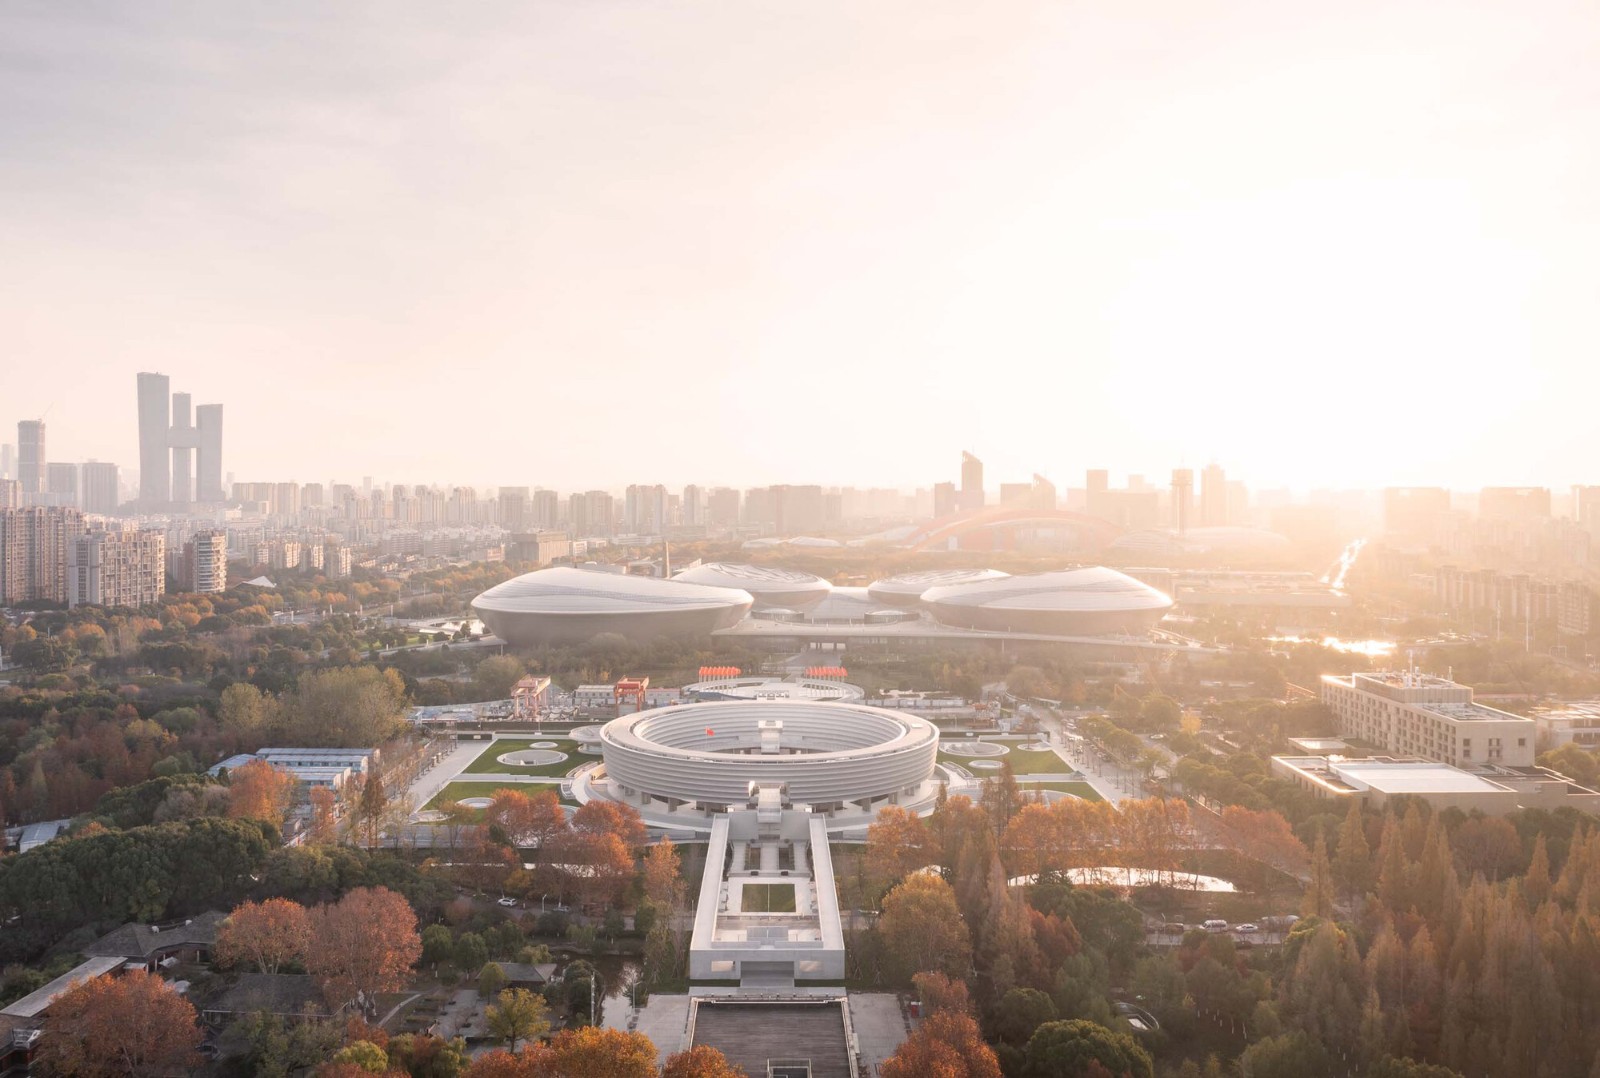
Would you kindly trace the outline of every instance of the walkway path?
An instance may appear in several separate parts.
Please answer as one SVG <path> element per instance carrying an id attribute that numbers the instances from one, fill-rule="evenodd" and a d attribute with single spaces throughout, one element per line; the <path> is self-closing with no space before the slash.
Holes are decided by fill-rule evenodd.
<path id="1" fill-rule="evenodd" d="M 463 741 L 457 743 L 452 750 L 414 780 L 409 789 L 413 805 L 419 809 L 430 801 L 448 783 L 455 780 L 466 767 L 484 751 L 488 743 L 481 741 Z"/>

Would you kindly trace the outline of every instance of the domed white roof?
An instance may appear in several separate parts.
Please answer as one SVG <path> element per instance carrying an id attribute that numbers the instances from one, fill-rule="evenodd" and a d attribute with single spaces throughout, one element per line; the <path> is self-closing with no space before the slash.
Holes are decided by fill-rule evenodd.
<path id="1" fill-rule="evenodd" d="M 900 574 L 874 582 L 868 586 L 867 592 L 876 602 L 899 606 L 911 606 L 916 604 L 928 589 L 939 586 L 960 585 L 1007 578 L 1009 574 L 994 569 L 983 568 L 979 569 L 938 569 Z"/>
<path id="2" fill-rule="evenodd" d="M 757 606 L 805 607 L 820 601 L 832 590 L 832 585 L 827 581 L 810 573 L 774 567 L 734 563 L 711 562 L 687 569 L 673 578 L 675 582 L 743 590 L 753 596 Z"/>
<path id="3" fill-rule="evenodd" d="M 1153 626 L 1174 604 L 1170 596 L 1130 576 L 1106 567 L 1090 567 L 931 588 L 923 593 L 922 601 L 941 622 L 973 628 L 1064 635 L 1098 635 L 1115 632 L 1137 632 Z"/>
<path id="4" fill-rule="evenodd" d="M 489 588 L 474 599 L 471 607 L 496 635 L 517 645 L 581 643 L 601 633 L 616 633 L 638 641 L 665 635 L 699 635 L 734 624 L 747 613 L 755 600 L 747 591 L 631 575 L 558 566 L 525 574 Z"/>

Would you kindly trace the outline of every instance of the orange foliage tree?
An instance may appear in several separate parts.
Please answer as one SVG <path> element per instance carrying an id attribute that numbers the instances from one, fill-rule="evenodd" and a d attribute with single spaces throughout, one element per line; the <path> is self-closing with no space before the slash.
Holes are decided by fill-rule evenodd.
<path id="1" fill-rule="evenodd" d="M 281 827 L 287 814 L 296 781 L 292 775 L 280 770 L 263 760 L 254 760 L 231 771 L 229 778 L 229 813 L 230 817 L 267 820 Z"/>
<path id="2" fill-rule="evenodd" d="M 410 969 L 421 956 L 421 943 L 413 910 L 401 895 L 380 887 L 352 889 L 339 902 L 320 906 L 309 912 L 312 944 L 305 961 L 307 971 L 317 978 L 329 1003 L 336 1007 L 356 998 L 369 1011 L 377 993 L 397 990 L 407 983 Z"/>
<path id="3" fill-rule="evenodd" d="M 161 978 L 136 969 L 116 978 L 99 977 L 80 983 L 57 999 L 47 1012 L 37 1060 L 44 1073 L 82 1078 L 106 1078 L 128 1075 L 154 1075 L 192 1071 L 202 1063 L 196 1051 L 202 1039 L 194 1008 Z"/>
<path id="4" fill-rule="evenodd" d="M 644 859 L 642 878 L 644 896 L 659 907 L 672 908 L 679 904 L 686 896 L 685 884 L 680 875 L 680 860 L 675 846 L 670 839 L 665 839 L 649 849 Z"/>
<path id="5" fill-rule="evenodd" d="M 591 800 L 579 808 L 573 815 L 572 826 L 576 831 L 600 834 L 615 834 L 629 850 L 644 846 L 647 837 L 646 828 L 638 812 L 630 806 L 603 800 Z"/>
<path id="6" fill-rule="evenodd" d="M 731 1064 L 720 1050 L 707 1045 L 695 1045 L 688 1049 L 674 1054 L 666 1059 L 661 1074 L 661 1078 L 748 1078 L 747 1073 L 743 1068 Z"/>
<path id="7" fill-rule="evenodd" d="M 941 878 L 932 874 L 920 873 L 908 877 L 885 896 L 878 929 L 892 975 L 902 982 L 921 970 L 936 970 L 957 976 L 965 975 L 971 964 L 971 941 L 952 888 Z"/>
<path id="8" fill-rule="evenodd" d="M 216 959 L 226 967 L 241 963 L 253 965 L 264 973 L 277 973 L 284 966 L 304 957 L 310 941 L 310 920 L 307 910 L 298 903 L 283 898 L 273 898 L 259 903 L 251 901 L 238 906 L 219 928 L 215 946 Z"/>
<path id="9" fill-rule="evenodd" d="M 946 1008 L 931 1015 L 880 1067 L 880 1078 L 1000 1078 L 1001 1073 L 995 1053 L 984 1040 L 975 1020 L 968 1014 Z"/>
<path id="10" fill-rule="evenodd" d="M 868 872 L 881 886 L 891 885 L 913 872 L 928 865 L 931 860 L 927 827 L 920 817 L 902 807 L 890 805 L 883 808 L 868 829 L 865 854 Z"/>
<path id="11" fill-rule="evenodd" d="M 580 1075 L 584 1078 L 656 1078 L 656 1047 L 644 1034 L 590 1026 L 574 1030 L 563 1030 L 549 1044 L 549 1075 Z"/>
<path id="12" fill-rule="evenodd" d="M 337 829 L 336 796 L 332 790 L 324 786 L 314 786 L 308 793 L 308 798 L 311 808 L 311 817 L 307 841 L 313 845 L 331 845 L 337 841 Z"/>

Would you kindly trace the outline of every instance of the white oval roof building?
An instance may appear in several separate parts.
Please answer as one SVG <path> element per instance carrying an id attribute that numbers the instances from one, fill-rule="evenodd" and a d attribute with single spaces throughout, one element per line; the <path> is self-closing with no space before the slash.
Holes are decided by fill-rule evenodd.
<path id="1" fill-rule="evenodd" d="M 692 567 L 676 575 L 673 582 L 743 590 L 753 597 L 756 609 L 775 607 L 803 610 L 822 601 L 832 591 L 832 585 L 827 581 L 810 573 L 773 567 L 734 563 L 711 562 Z"/>
<path id="2" fill-rule="evenodd" d="M 601 633 L 615 633 L 635 642 L 666 636 L 697 636 L 737 624 L 749 611 L 754 601 L 750 593 L 738 589 L 558 566 L 525 574 L 491 587 L 473 600 L 472 609 L 493 633 L 514 646 L 580 644 Z"/>
<path id="3" fill-rule="evenodd" d="M 1010 575 L 998 570 L 986 569 L 943 569 L 906 573 L 876 581 L 868 586 L 867 593 L 875 603 L 898 607 L 914 607 L 918 605 L 924 593 L 931 588 L 1005 579 Z"/>
<path id="4" fill-rule="evenodd" d="M 1142 633 L 1153 627 L 1174 604 L 1170 596 L 1128 575 L 1106 567 L 1090 567 L 929 588 L 921 600 L 939 622 L 963 628 L 1070 636 L 1089 636 Z"/>

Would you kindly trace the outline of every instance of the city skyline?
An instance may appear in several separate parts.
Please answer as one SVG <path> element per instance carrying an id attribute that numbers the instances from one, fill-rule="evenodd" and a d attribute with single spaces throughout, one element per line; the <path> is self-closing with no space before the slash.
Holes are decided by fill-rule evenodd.
<path id="1" fill-rule="evenodd" d="M 7 379 L 8 423 L 49 412 L 53 446 L 131 467 L 135 433 L 126 388 L 136 370 L 160 370 L 229 404 L 229 469 L 237 476 L 383 473 L 419 481 L 605 486 L 648 469 L 664 482 L 915 484 L 970 447 L 997 477 L 1066 476 L 1109 463 L 1146 476 L 1222 460 L 1257 487 L 1578 483 L 1600 330 L 1587 312 L 1600 226 L 1587 201 L 1596 169 L 1589 20 L 1569 8 L 1469 6 L 1439 35 L 1431 5 L 1365 3 L 1290 16 L 1270 4 L 1240 2 L 1224 17 L 1172 7 L 1157 38 L 1141 12 L 1068 13 L 1022 4 L 977 24 L 953 5 L 876 6 L 870 11 L 751 4 L 713 18 L 691 4 L 621 12 L 490 5 L 451 21 L 288 5 L 250 19 L 172 3 L 118 12 L 13 4 L 0 18 L 15 61 L 0 72 L 11 109 L 0 124 L 0 170 L 13 224 L 0 241 L 0 311 L 15 328 Z"/>

